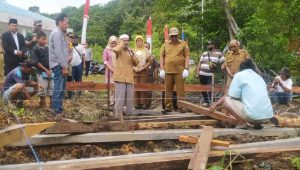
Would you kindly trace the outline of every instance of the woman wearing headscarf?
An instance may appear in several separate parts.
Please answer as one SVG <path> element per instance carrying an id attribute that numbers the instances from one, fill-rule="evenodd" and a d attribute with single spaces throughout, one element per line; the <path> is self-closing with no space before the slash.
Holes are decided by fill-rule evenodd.
<path id="1" fill-rule="evenodd" d="M 134 53 L 137 58 L 139 62 L 139 64 L 133 68 L 134 72 L 134 82 L 137 83 L 147 83 L 149 78 L 148 76 L 149 72 L 149 67 L 152 63 L 152 58 L 150 53 L 144 46 L 144 39 L 141 35 L 137 35 L 135 38 L 135 46 Z M 142 92 L 136 91 L 135 93 L 136 105 L 136 109 L 144 109 L 147 102 L 148 92 Z"/>
<path id="2" fill-rule="evenodd" d="M 108 83 L 108 79 L 110 78 L 110 83 L 114 83 L 114 81 L 112 79 L 114 71 L 115 65 L 116 56 L 112 49 L 117 46 L 117 40 L 118 40 L 116 36 L 110 36 L 107 47 L 104 49 L 103 54 L 103 60 L 105 67 L 105 83 Z M 114 105 L 114 93 L 112 90 L 110 93 L 110 104 L 111 106 Z"/>

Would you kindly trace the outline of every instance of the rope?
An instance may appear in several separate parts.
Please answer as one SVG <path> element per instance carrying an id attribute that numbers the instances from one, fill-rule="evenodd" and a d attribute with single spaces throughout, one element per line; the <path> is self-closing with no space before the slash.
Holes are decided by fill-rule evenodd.
<path id="1" fill-rule="evenodd" d="M 43 167 L 40 161 L 37 153 L 34 149 L 25 131 L 23 127 L 21 127 L 22 132 L 25 137 L 26 141 L 26 142 L 29 146 L 34 156 L 36 161 L 38 164 L 39 170 L 43 170 Z M 18 124 L 21 125 L 21 123 L 19 119 L 15 113 L 13 113 L 14 116 L 17 121 Z"/>

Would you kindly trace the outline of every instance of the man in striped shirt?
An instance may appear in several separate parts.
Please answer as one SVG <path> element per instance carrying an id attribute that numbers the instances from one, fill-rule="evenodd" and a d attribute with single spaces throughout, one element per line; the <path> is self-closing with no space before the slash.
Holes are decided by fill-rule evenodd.
<path id="1" fill-rule="evenodd" d="M 225 60 L 225 58 L 221 52 L 215 48 L 215 44 L 211 41 L 208 41 L 207 46 L 208 51 L 203 52 L 203 53 L 200 58 L 197 68 L 196 73 L 197 77 L 199 77 L 200 83 L 202 85 L 211 85 L 212 83 L 212 77 L 216 69 L 218 64 L 223 63 Z M 211 104 L 211 92 L 202 92 L 203 100 L 203 106 L 207 106 Z"/>

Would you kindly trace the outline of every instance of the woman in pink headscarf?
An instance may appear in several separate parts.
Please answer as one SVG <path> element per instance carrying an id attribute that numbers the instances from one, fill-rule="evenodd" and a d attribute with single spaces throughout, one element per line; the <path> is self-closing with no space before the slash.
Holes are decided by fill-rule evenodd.
<path id="1" fill-rule="evenodd" d="M 107 47 L 104 49 L 103 54 L 103 61 L 106 69 L 105 70 L 105 83 L 109 82 L 108 81 L 108 78 L 110 78 L 110 83 L 114 83 L 114 81 L 112 79 L 114 71 L 115 65 L 116 56 L 112 49 L 112 48 L 116 47 L 117 43 L 117 39 L 118 40 L 116 36 L 110 36 Z M 114 105 L 114 94 L 113 90 L 110 94 L 110 104 L 111 106 Z"/>

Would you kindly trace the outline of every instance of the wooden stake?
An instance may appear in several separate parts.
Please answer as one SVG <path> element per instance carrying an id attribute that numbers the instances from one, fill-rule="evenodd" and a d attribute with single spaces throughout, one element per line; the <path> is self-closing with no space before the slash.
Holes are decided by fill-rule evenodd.
<path id="1" fill-rule="evenodd" d="M 218 111 L 210 112 L 208 108 L 203 107 L 184 101 L 178 101 L 178 106 L 182 108 L 188 109 L 197 114 L 203 114 L 216 119 L 221 121 L 235 125 L 239 123 L 237 119 L 232 116 L 228 116 L 224 113 Z"/>
<path id="2" fill-rule="evenodd" d="M 209 155 L 214 128 L 210 126 L 206 126 L 203 128 L 203 132 L 202 132 L 194 150 L 194 153 L 192 158 L 188 166 L 188 169 L 199 170 L 205 170 Z"/>
<path id="3" fill-rule="evenodd" d="M 180 136 L 179 137 L 179 141 L 188 143 L 197 144 L 198 140 L 198 138 L 194 136 L 190 136 L 182 135 Z M 211 142 L 212 147 L 213 146 L 216 146 L 229 147 L 230 143 L 229 141 L 217 140 L 213 139 Z"/>

